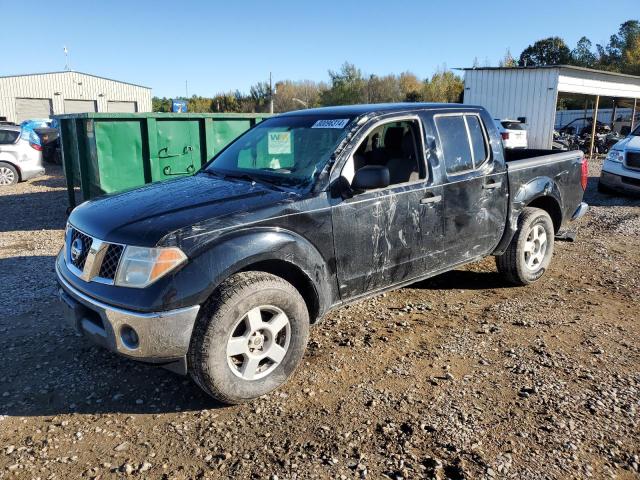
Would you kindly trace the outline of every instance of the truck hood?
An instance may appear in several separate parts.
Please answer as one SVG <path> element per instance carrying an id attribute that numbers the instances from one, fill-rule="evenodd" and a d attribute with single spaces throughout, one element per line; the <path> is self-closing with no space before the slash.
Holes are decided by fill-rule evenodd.
<path id="1" fill-rule="evenodd" d="M 194 176 L 152 184 L 122 193 L 104 196 L 84 203 L 74 209 L 69 218 L 69 222 L 78 229 L 99 239 L 111 242 L 143 246 L 155 246 L 161 238 L 170 233 L 206 220 L 209 225 L 217 219 L 231 217 L 241 212 L 245 222 L 252 213 L 287 200 L 291 201 L 298 197 L 293 193 L 274 190 L 260 184 L 237 180 L 226 180 L 203 175 Z"/>
<path id="2" fill-rule="evenodd" d="M 624 150 L 628 148 L 635 150 L 640 150 L 640 136 L 628 136 L 615 144 L 612 148 L 616 150 Z"/>

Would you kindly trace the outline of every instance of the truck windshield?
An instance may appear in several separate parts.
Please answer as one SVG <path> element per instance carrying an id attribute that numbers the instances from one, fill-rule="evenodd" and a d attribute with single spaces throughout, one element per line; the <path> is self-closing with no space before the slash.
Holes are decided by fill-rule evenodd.
<path id="1" fill-rule="evenodd" d="M 346 134 L 347 127 L 353 118 L 323 117 L 308 115 L 278 117 L 265 120 L 239 138 L 213 160 L 206 168 L 205 172 L 243 178 L 253 178 L 257 180 L 293 186 L 303 186 L 313 181 L 315 174 L 323 169 L 337 146 Z"/>
<path id="2" fill-rule="evenodd" d="M 640 125 L 638 125 L 631 133 L 631 135 L 636 136 L 640 136 Z"/>

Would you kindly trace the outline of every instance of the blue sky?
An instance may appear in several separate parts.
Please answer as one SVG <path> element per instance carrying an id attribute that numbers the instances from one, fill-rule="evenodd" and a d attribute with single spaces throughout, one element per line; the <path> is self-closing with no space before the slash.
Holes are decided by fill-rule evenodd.
<path id="1" fill-rule="evenodd" d="M 354 63 L 366 73 L 385 74 L 410 70 L 420 77 L 429 77 L 439 66 L 458 67 L 470 66 L 475 58 L 496 64 L 508 47 L 515 57 L 532 41 L 551 35 L 561 35 L 572 46 L 584 34 L 595 43 L 605 43 L 624 20 L 640 17 L 637 0 L 619 0 L 610 5 L 602 0 L 510 1 L 440 1 L 398 0 L 358 2 L 349 0 L 301 1 L 286 0 L 256 1 L 187 1 L 177 2 L 140 0 L 76 1 L 59 0 L 55 2 L 0 0 L 0 11 L 5 20 L 0 31 L 0 75 L 31 73 L 62 70 L 65 64 L 63 45 L 69 47 L 72 69 L 152 87 L 154 95 L 171 97 L 184 94 L 187 79 L 190 94 L 209 96 L 219 92 L 239 89 L 246 92 L 254 82 L 267 79 L 271 70 L 275 79 L 301 79 L 328 80 L 327 69 L 338 69 L 345 60 Z"/>

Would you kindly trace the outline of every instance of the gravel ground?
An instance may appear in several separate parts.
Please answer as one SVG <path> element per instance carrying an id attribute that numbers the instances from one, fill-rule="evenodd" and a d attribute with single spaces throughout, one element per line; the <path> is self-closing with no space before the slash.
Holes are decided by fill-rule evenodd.
<path id="1" fill-rule="evenodd" d="M 208 398 L 189 380 L 162 370 L 124 360 L 91 345 L 63 326 L 54 296 L 53 259 L 62 244 L 66 198 L 60 171 L 52 167 L 50 176 L 0 190 L 0 204 L 5 214 L 0 221 L 0 276 L 2 283 L 0 325 L 0 478 L 280 478 L 454 478 L 640 478 L 640 303 L 640 200 L 597 194 L 598 162 L 593 162 L 586 199 L 592 206 L 589 215 L 579 223 L 576 243 L 556 242 L 556 253 L 549 272 L 536 286 L 509 288 L 500 280 L 490 259 L 392 293 L 337 310 L 313 331 L 305 361 L 289 383 L 278 391 L 250 404 L 224 408 Z"/>

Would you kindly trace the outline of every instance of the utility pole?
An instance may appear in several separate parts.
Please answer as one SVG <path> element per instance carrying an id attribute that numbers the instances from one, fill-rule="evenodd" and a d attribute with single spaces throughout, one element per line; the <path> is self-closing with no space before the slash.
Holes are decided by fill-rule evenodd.
<path id="1" fill-rule="evenodd" d="M 187 100 L 189 98 L 188 87 L 188 80 L 185 80 L 185 92 Z"/>
<path id="2" fill-rule="evenodd" d="M 273 92 L 272 79 L 272 74 L 270 71 L 269 78 L 269 87 L 270 107 L 270 114 L 273 114 L 274 112 Z"/>

